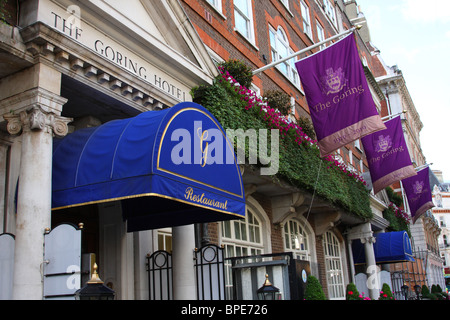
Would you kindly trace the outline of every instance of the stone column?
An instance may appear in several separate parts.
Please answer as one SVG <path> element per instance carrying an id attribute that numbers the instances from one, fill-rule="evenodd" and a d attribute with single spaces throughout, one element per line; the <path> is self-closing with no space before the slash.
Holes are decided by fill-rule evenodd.
<path id="1" fill-rule="evenodd" d="M 17 198 L 16 243 L 15 247 L 13 299 L 39 300 L 43 298 L 43 279 L 42 275 L 44 256 L 44 236 L 45 228 L 51 228 L 52 159 L 53 134 L 60 136 L 66 135 L 68 131 L 67 125 L 71 120 L 43 110 L 49 109 L 49 105 L 41 105 L 38 101 L 42 101 L 42 96 L 37 89 L 34 103 L 29 108 L 15 113 L 8 113 L 3 116 L 7 123 L 7 131 L 13 135 L 22 134 L 22 149 Z M 57 95 L 46 92 L 46 98 L 51 97 L 51 106 L 57 105 L 61 108 L 68 101 Z M 28 92 L 27 97 L 31 97 Z"/>
<path id="2" fill-rule="evenodd" d="M 375 243 L 376 239 L 373 234 L 372 228 L 369 222 L 354 227 L 347 230 L 347 239 L 349 243 L 349 251 L 351 255 L 353 254 L 351 250 L 351 242 L 355 240 L 359 239 L 364 246 L 365 253 L 367 282 L 366 282 L 369 293 L 369 297 L 373 300 L 379 298 L 379 292 L 381 289 L 379 282 L 379 278 L 378 267 L 376 263 L 374 248 L 373 244 Z M 353 256 L 350 260 L 353 261 Z"/>
<path id="3" fill-rule="evenodd" d="M 367 279 L 367 284 L 369 291 L 369 296 L 372 300 L 376 300 L 379 298 L 380 290 L 379 278 L 378 269 L 376 262 L 373 244 L 377 240 L 372 236 L 368 236 L 360 239 L 364 245 L 366 261 L 367 271 L 366 269 Z"/>
<path id="4" fill-rule="evenodd" d="M 196 285 L 193 254 L 195 247 L 195 232 L 194 225 L 187 225 L 189 226 L 175 227 L 172 230 L 172 234 L 173 238 L 172 242 L 173 250 L 172 260 L 173 266 L 173 296 L 174 300 L 196 300 Z"/>

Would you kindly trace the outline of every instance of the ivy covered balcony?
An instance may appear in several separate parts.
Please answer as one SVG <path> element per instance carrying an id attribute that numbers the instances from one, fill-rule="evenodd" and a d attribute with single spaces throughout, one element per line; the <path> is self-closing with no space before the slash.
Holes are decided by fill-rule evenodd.
<path id="1" fill-rule="evenodd" d="M 299 190 L 307 195 L 315 197 L 314 203 L 320 203 L 328 208 L 328 211 L 336 211 L 344 213 L 346 217 L 354 218 L 358 221 L 369 221 L 373 216 L 370 206 L 370 195 L 365 185 L 365 181 L 356 173 L 348 171 L 346 167 L 332 156 L 320 158 L 316 141 L 309 137 L 300 126 L 290 121 L 276 110 L 256 96 L 254 92 L 248 89 L 251 80 L 247 81 L 247 86 L 239 84 L 246 81 L 234 76 L 222 65 L 219 69 L 220 73 L 211 85 L 194 88 L 191 93 L 195 102 L 200 104 L 210 111 L 219 121 L 225 129 L 244 130 L 275 129 L 279 130 L 279 165 L 278 172 L 272 176 L 258 177 L 266 182 L 270 180 L 273 184 Z M 260 163 L 245 166 L 255 173 L 264 165 Z M 250 155 L 250 150 L 246 147 L 246 158 Z M 239 74 L 234 70 L 233 75 Z M 225 62 L 224 66 L 231 66 Z"/>

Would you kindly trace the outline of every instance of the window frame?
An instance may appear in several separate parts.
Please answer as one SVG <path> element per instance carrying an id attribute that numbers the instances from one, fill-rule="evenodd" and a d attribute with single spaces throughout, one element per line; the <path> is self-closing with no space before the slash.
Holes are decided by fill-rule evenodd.
<path id="1" fill-rule="evenodd" d="M 276 30 L 269 24 L 269 40 L 271 48 L 271 54 L 272 62 L 279 61 L 285 57 L 280 53 L 280 49 L 286 50 L 286 57 L 294 53 L 290 46 L 288 37 L 284 30 L 280 25 Z M 295 64 L 299 59 L 294 57 L 289 60 L 279 64 L 275 66 L 289 81 L 299 89 L 300 89 L 300 78 L 297 70 Z M 284 47 L 279 49 L 279 45 Z M 280 33 L 282 36 L 281 38 Z"/>
<path id="2" fill-rule="evenodd" d="M 222 13 L 222 0 L 205 0 L 207 3 L 220 13 Z"/>
<path id="3" fill-rule="evenodd" d="M 325 259 L 325 264 L 327 284 L 330 300 L 338 300 L 345 299 L 345 291 L 344 264 L 343 265 L 341 246 L 339 240 L 335 234 L 331 231 L 327 231 L 324 235 L 322 241 L 323 248 Z"/>
<path id="4" fill-rule="evenodd" d="M 225 256 L 228 257 L 250 256 L 264 254 L 265 250 L 264 241 L 264 235 L 263 231 L 264 227 L 264 221 L 255 213 L 257 212 L 247 206 L 247 213 L 244 221 L 224 221 L 220 223 L 221 243 L 225 251 Z M 259 242 L 249 241 L 249 237 L 245 240 L 235 238 L 236 234 L 235 228 L 237 224 L 241 228 L 244 224 L 249 235 L 249 226 L 257 225 L 254 223 L 255 219 L 258 223 L 259 229 Z M 231 297 L 233 288 L 232 269 L 231 260 L 225 260 L 225 288 L 227 297 Z M 229 231 L 230 236 L 226 235 L 225 225 L 227 224 L 230 226 Z M 249 217 L 251 217 L 250 219 L 252 223 L 249 225 Z"/>
<path id="5" fill-rule="evenodd" d="M 234 29 L 252 44 L 255 45 L 255 34 L 254 27 L 253 12 L 252 1 L 250 0 L 241 0 L 246 2 L 246 4 L 248 12 L 248 18 L 236 4 L 236 1 L 233 1 L 234 15 Z M 237 14 L 245 20 L 246 20 L 247 30 L 244 32 L 237 27 L 236 18 Z"/>
<path id="6" fill-rule="evenodd" d="M 303 260 L 311 261 L 312 254 L 311 251 L 310 235 L 306 227 L 307 226 L 302 226 L 302 224 L 299 220 L 295 219 L 289 219 L 284 223 L 283 228 L 283 233 L 284 249 L 288 252 L 293 252 L 296 258 Z M 299 242 L 299 244 L 305 244 L 305 249 L 297 248 L 291 248 L 292 241 L 296 240 L 291 238 L 292 234 L 297 236 L 298 233 L 302 238 Z M 296 230 L 292 230 L 294 226 Z M 291 231 L 295 231 L 294 233 Z"/>
<path id="7" fill-rule="evenodd" d="M 321 23 L 316 18 L 316 28 L 318 42 L 317 40 L 318 44 L 319 43 L 325 40 L 325 30 Z M 322 44 L 320 47 L 320 50 L 322 50 L 326 48 L 326 44 Z"/>
<path id="8" fill-rule="evenodd" d="M 301 12 L 303 27 L 303 32 L 311 39 L 313 38 L 312 33 L 312 25 L 311 20 L 310 9 L 306 2 L 302 0 L 300 0 L 300 4 Z M 306 23 L 305 22 L 306 19 Z"/>
<path id="9" fill-rule="evenodd" d="M 322 7 L 325 14 L 329 20 L 330 20 L 334 27 L 337 27 L 337 16 L 336 9 L 332 2 L 329 0 L 322 0 L 323 7 Z"/>

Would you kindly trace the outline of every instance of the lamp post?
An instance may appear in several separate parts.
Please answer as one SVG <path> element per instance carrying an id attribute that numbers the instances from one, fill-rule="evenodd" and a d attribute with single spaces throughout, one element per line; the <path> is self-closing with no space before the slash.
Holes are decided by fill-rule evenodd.
<path id="1" fill-rule="evenodd" d="M 262 287 L 257 290 L 257 293 L 259 300 L 275 300 L 275 298 L 279 292 L 280 290 L 276 287 L 271 284 L 269 280 L 269 277 L 266 273 L 266 278 L 264 283 Z"/>
<path id="2" fill-rule="evenodd" d="M 76 291 L 76 300 L 114 300 L 115 295 L 114 291 L 103 284 L 104 283 L 99 277 L 97 271 L 97 264 L 94 264 L 94 270 L 93 274 L 91 278 L 84 287 Z"/>
<path id="3" fill-rule="evenodd" d="M 419 300 L 420 300 L 421 286 L 417 284 L 414 287 L 414 288 L 416 295 L 416 299 Z"/>
<path id="4" fill-rule="evenodd" d="M 408 300 L 408 294 L 409 288 L 405 283 L 401 288 L 403 294 L 405 298 L 405 300 Z"/>

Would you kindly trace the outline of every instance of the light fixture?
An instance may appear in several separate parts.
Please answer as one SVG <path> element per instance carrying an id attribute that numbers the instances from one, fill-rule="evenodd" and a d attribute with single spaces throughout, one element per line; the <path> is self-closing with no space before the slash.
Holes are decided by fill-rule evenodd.
<path id="1" fill-rule="evenodd" d="M 94 264 L 94 269 L 93 274 L 91 278 L 84 287 L 76 291 L 76 300 L 114 300 L 115 292 L 111 289 L 104 285 L 104 283 L 99 277 L 97 270 L 97 264 Z"/>
<path id="2" fill-rule="evenodd" d="M 280 290 L 276 287 L 271 284 L 269 280 L 269 277 L 266 273 L 266 278 L 264 283 L 262 287 L 257 290 L 257 293 L 259 300 L 275 300 L 278 295 Z"/>

